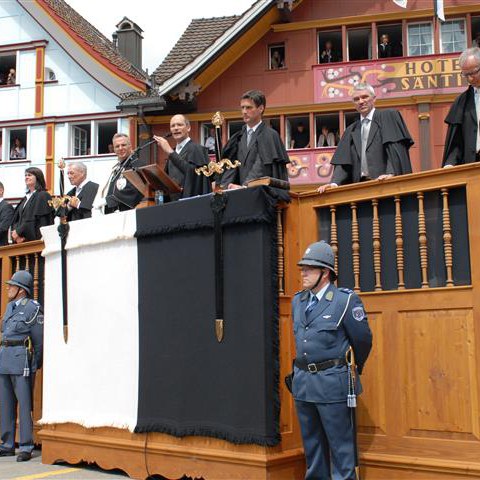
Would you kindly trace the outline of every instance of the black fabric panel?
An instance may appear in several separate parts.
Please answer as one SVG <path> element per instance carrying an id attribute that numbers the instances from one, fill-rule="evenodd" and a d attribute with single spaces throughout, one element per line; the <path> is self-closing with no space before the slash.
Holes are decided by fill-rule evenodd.
<path id="1" fill-rule="evenodd" d="M 446 273 L 444 252 L 443 231 L 443 209 L 440 191 L 433 191 L 424 193 L 424 206 L 427 236 L 428 272 L 429 287 L 442 287 L 446 285 Z"/>
<path id="2" fill-rule="evenodd" d="M 421 274 L 418 231 L 418 201 L 415 195 L 401 196 L 401 205 L 404 247 L 404 279 L 406 288 L 421 288 Z"/>
<path id="3" fill-rule="evenodd" d="M 331 217 L 330 208 L 321 208 L 317 210 L 318 240 L 323 240 L 330 244 L 331 242 Z"/>
<path id="4" fill-rule="evenodd" d="M 190 218 L 198 218 L 211 226 L 213 216 L 209 203 L 202 198 L 165 206 L 174 208 L 137 210 L 137 229 L 144 234 L 138 239 L 139 283 L 139 339 L 140 343 L 139 398 L 137 432 L 157 431 L 179 436 L 194 435 L 211 436 L 237 443 L 253 443 L 273 446 L 280 442 L 278 381 L 279 373 L 278 346 L 278 308 L 275 203 L 264 188 L 238 191 L 229 196 L 225 214 L 224 240 L 225 338 L 220 344 L 215 335 L 214 240 L 212 228 L 191 228 Z M 187 230 L 155 235 L 150 232 L 168 231 L 158 224 L 165 217 L 171 226 L 176 204 Z M 240 217 L 244 223 L 237 223 Z"/>
<path id="5" fill-rule="evenodd" d="M 354 283 L 352 249 L 351 218 L 351 210 L 349 205 L 344 205 L 337 207 L 337 220 L 338 252 L 338 285 L 348 288 L 353 289 Z"/>
<path id="6" fill-rule="evenodd" d="M 395 223 L 395 205 L 393 197 L 380 200 L 378 209 L 379 213 L 380 227 L 381 255 L 381 274 L 382 290 L 394 290 L 398 288 L 398 280 L 397 261 L 396 246 Z"/>
<path id="7" fill-rule="evenodd" d="M 453 276 L 455 285 L 467 285 L 471 284 L 470 256 L 469 247 L 468 215 L 467 206 L 466 192 L 464 187 L 455 189 L 449 191 L 449 201 L 450 219 L 452 235 L 453 251 Z"/>
<path id="8" fill-rule="evenodd" d="M 373 258 L 373 232 L 372 230 L 373 224 L 372 220 L 373 216 L 373 208 L 370 202 L 362 202 L 357 205 L 357 215 L 359 226 L 360 258 L 360 291 L 373 291 L 375 284 L 375 278 Z"/>

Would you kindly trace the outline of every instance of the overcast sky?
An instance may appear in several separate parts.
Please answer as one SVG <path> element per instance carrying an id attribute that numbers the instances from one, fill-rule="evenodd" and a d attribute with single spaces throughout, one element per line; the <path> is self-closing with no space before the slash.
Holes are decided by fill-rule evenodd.
<path id="1" fill-rule="evenodd" d="M 143 31 L 143 68 L 152 73 L 158 66 L 174 45 L 193 18 L 205 18 L 241 14 L 253 4 L 255 0 L 170 0 L 65 0 L 73 8 L 111 40 L 116 25 L 125 15 L 140 26 Z"/>

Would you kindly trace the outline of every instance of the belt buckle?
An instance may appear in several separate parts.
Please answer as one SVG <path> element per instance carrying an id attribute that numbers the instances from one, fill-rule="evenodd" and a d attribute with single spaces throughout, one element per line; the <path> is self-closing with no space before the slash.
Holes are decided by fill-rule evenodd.
<path id="1" fill-rule="evenodd" d="M 318 372 L 317 365 L 315 363 L 311 363 L 307 365 L 307 368 L 310 373 L 314 374 Z"/>

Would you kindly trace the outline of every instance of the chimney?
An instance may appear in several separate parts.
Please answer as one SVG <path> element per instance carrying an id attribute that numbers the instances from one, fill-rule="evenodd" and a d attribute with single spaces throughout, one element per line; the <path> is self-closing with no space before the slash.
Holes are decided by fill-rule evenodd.
<path id="1" fill-rule="evenodd" d="M 120 54 L 121 54 L 126 58 L 135 66 L 142 71 L 142 42 L 143 38 L 142 34 L 143 30 L 135 23 L 126 17 L 125 17 L 116 25 L 117 31 L 112 36 L 114 40 L 113 40 Z"/>

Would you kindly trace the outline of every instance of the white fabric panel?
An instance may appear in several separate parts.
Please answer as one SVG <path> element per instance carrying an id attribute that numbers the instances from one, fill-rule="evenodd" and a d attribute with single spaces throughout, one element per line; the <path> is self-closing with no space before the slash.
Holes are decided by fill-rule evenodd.
<path id="1" fill-rule="evenodd" d="M 55 226 L 42 228 L 45 244 L 45 303 L 43 401 L 43 416 L 41 422 L 45 424 L 71 422 L 88 427 L 111 426 L 133 430 L 137 422 L 139 353 L 138 342 L 138 276 L 137 243 L 133 235 L 135 231 L 135 210 L 99 218 L 72 222 L 68 244 L 72 246 L 68 253 L 68 344 L 64 343 L 63 334 L 61 288 L 61 267 L 58 234 Z"/>

